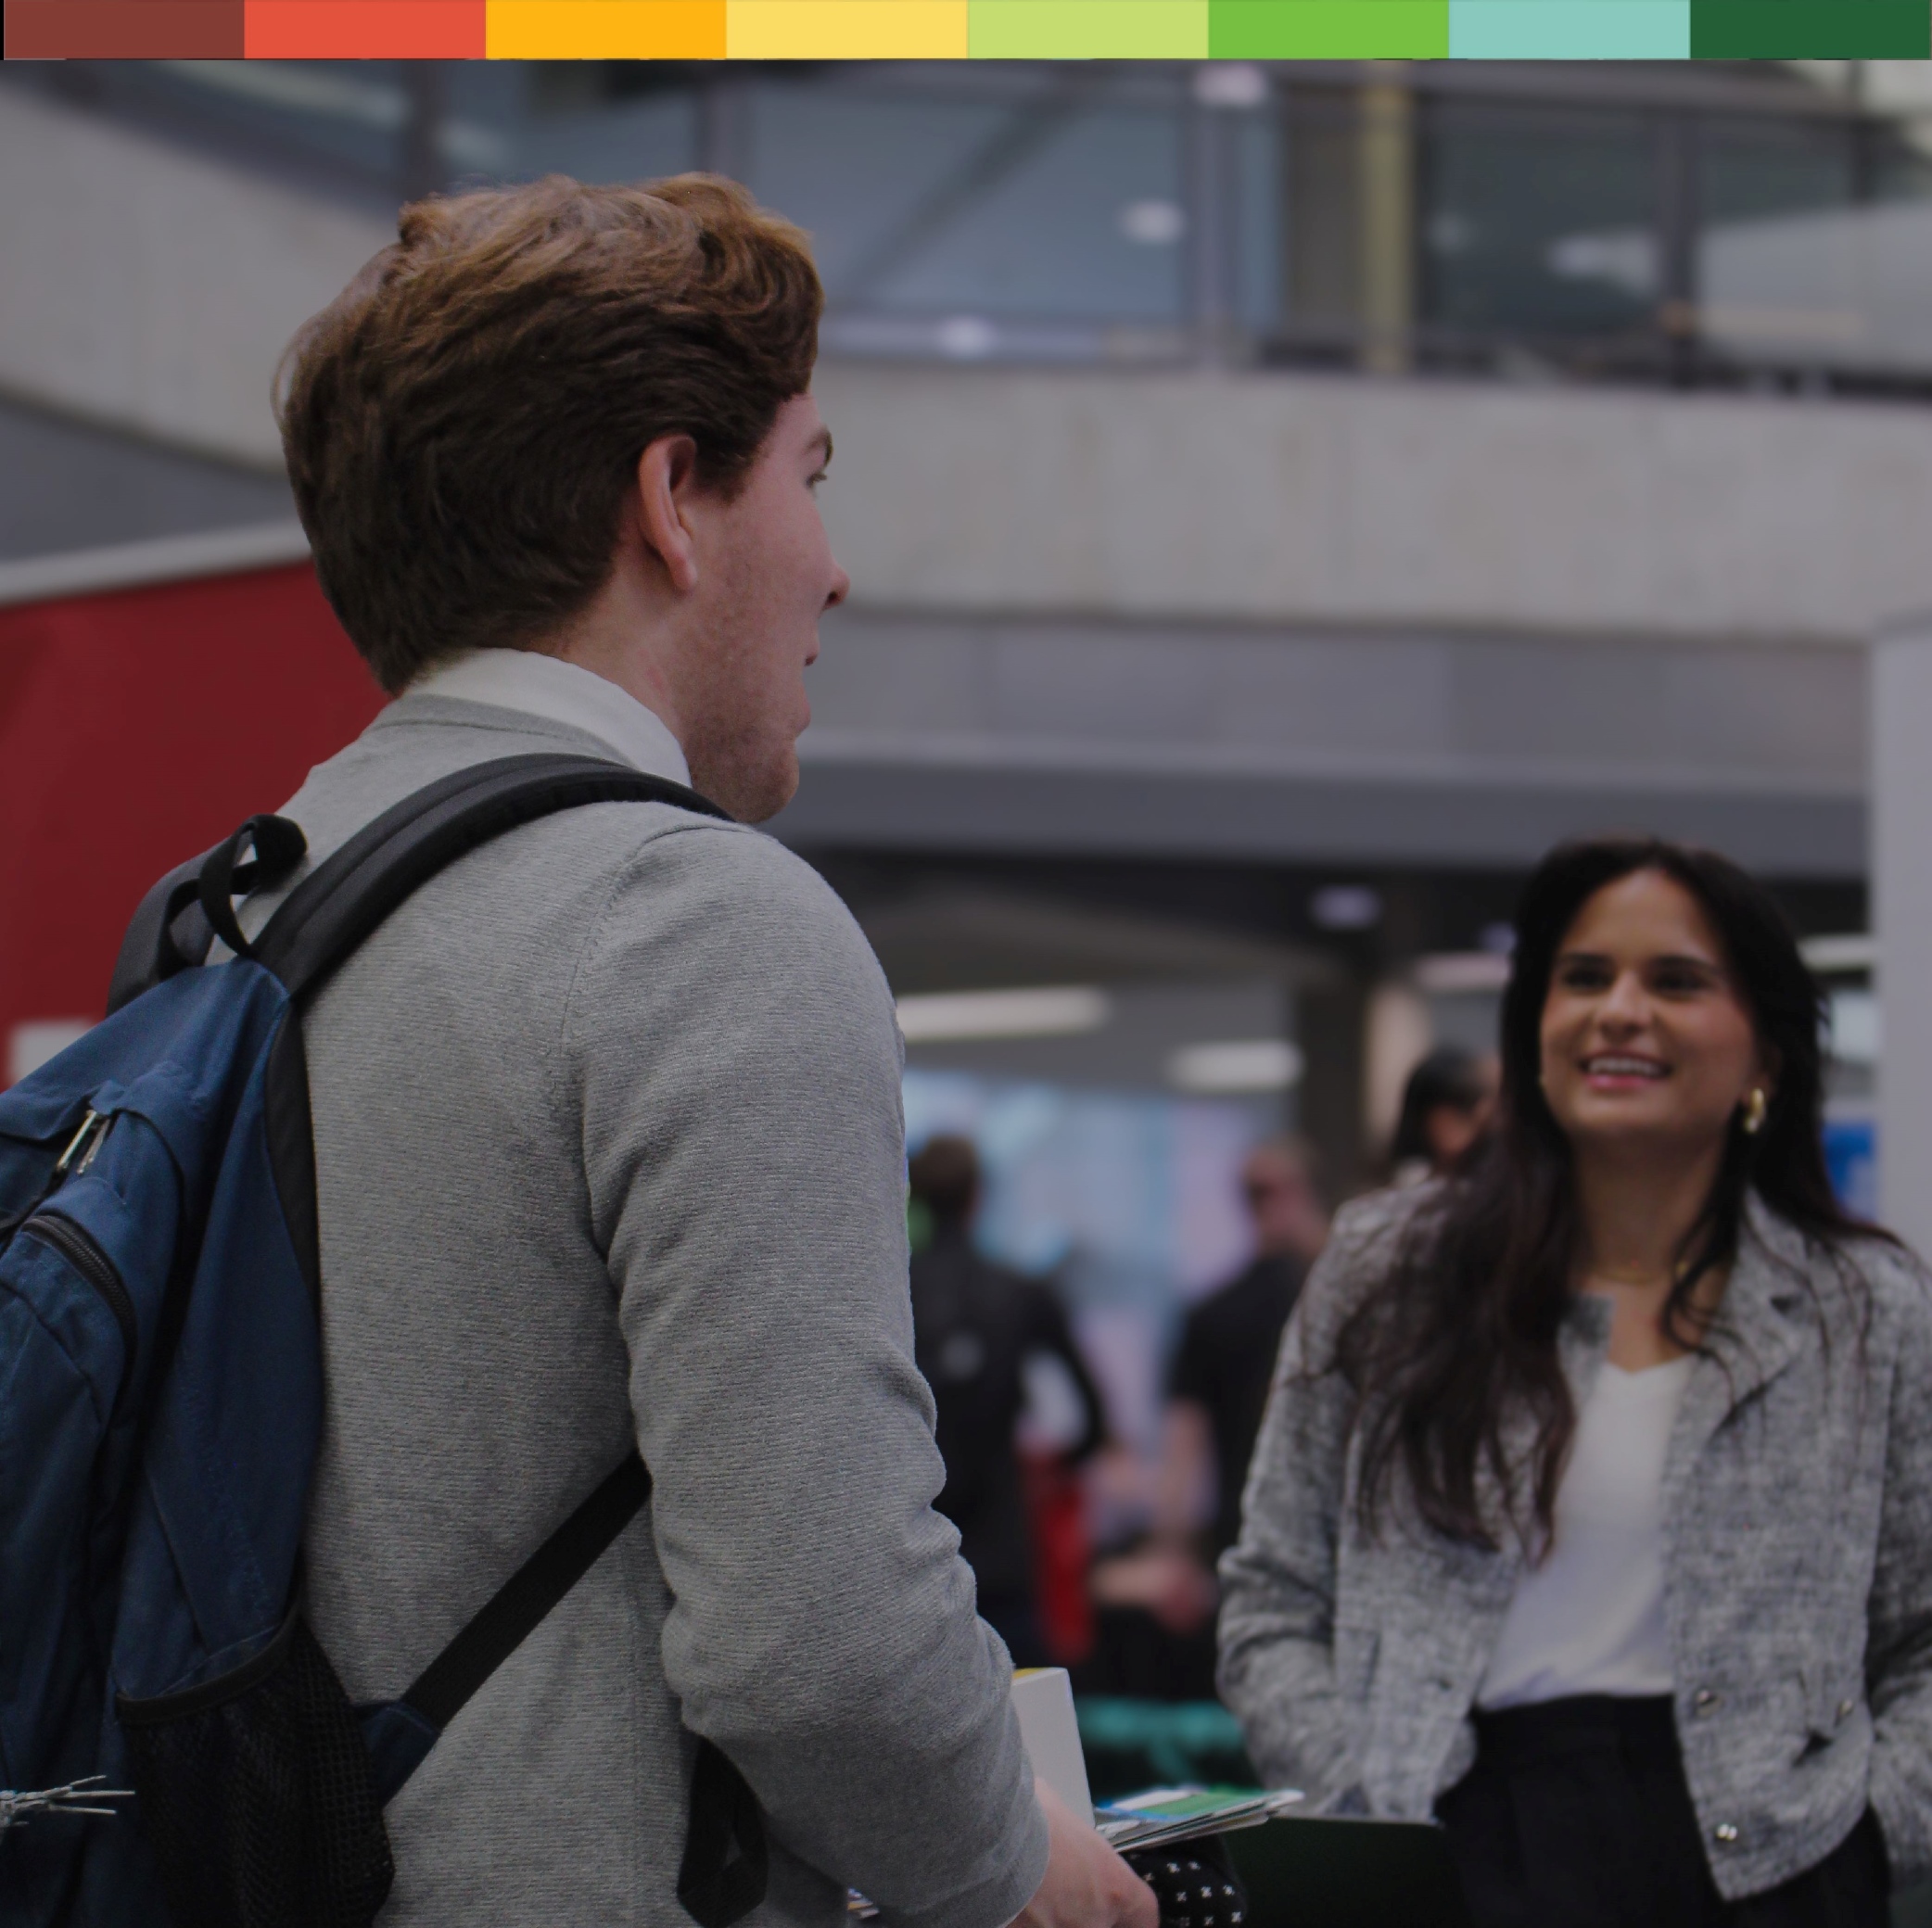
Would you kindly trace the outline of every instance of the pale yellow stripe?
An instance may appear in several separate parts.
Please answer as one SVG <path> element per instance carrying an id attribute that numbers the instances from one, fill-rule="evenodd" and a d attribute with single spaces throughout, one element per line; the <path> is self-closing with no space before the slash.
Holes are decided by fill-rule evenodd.
<path id="1" fill-rule="evenodd" d="M 968 55 L 969 0 L 728 0 L 727 49 L 730 57 L 768 59 L 874 58 L 912 59 L 963 58 Z"/>

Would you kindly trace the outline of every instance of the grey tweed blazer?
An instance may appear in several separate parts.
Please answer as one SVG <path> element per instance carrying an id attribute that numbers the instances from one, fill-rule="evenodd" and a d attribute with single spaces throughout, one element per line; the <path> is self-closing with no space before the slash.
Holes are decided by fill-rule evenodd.
<path id="1" fill-rule="evenodd" d="M 1851 1280 L 1754 1199 L 1710 1352 L 1696 1363 L 1671 1441 L 1664 1478 L 1666 1610 L 1676 1672 L 1675 1718 L 1689 1785 L 1718 1889 L 1733 1900 L 1773 1887 L 1826 1856 L 1873 1807 L 1899 1884 L 1932 1873 L 1932 1281 L 1912 1258 L 1873 1242 L 1850 1249 Z M 1472 1549 L 1399 1523 L 1368 1539 L 1354 1517 L 1361 1456 L 1352 1393 L 1330 1362 L 1338 1326 L 1379 1273 L 1425 1193 L 1382 1193 L 1346 1209 L 1285 1334 L 1275 1389 L 1248 1479 L 1240 1541 L 1223 1560 L 1220 1684 L 1268 1784 L 1303 1786 L 1338 1811 L 1424 1819 L 1475 1757 L 1470 1710 L 1514 1589 L 1521 1554 Z M 1559 1339 L 1563 1368 L 1581 1402 L 1608 1347 L 1608 1307 L 1586 1297 L 1574 1303 Z"/>

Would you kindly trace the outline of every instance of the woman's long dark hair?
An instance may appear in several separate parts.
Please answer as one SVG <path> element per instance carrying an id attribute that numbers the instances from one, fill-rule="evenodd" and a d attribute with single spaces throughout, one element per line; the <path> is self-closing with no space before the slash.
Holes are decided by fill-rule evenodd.
<path id="1" fill-rule="evenodd" d="M 1587 900 L 1605 886 L 1642 869 L 1659 872 L 1685 888 L 1708 915 L 1775 1081 L 1762 1130 L 1750 1135 L 1734 1120 L 1713 1191 L 1687 1238 L 1663 1318 L 1678 1343 L 1697 1350 L 1707 1329 L 1693 1302 L 1698 1281 L 1735 1255 L 1747 1196 L 1754 1188 L 1774 1212 L 1828 1249 L 1874 1231 L 1843 1211 L 1830 1186 L 1822 1148 L 1821 992 L 1773 896 L 1740 868 L 1715 854 L 1654 839 L 1599 839 L 1558 845 L 1532 875 L 1518 909 L 1516 951 L 1501 1017 L 1502 1089 L 1499 1129 L 1468 1172 L 1452 1181 L 1405 1235 L 1389 1273 L 1341 1330 L 1336 1359 L 1360 1395 L 1365 1452 L 1358 1494 L 1363 1521 L 1371 1530 L 1399 1473 L 1422 1523 L 1451 1539 L 1492 1548 L 1506 1527 L 1534 1554 L 1548 1542 L 1557 1490 L 1577 1417 L 1558 1358 L 1557 1333 L 1571 1294 L 1580 1232 L 1569 1145 L 1541 1090 L 1541 1020 L 1558 948 Z M 1511 1465 L 1505 1443 L 1506 1418 L 1527 1412 L 1535 1427 L 1528 1465 Z M 1501 1522 L 1481 1501 L 1486 1468 L 1510 1512 Z"/>

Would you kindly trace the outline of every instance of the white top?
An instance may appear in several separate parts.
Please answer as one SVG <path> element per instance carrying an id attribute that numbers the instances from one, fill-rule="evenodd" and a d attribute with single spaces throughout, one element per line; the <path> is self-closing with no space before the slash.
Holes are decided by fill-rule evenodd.
<path id="1" fill-rule="evenodd" d="M 1695 1360 L 1689 1356 L 1634 1373 L 1606 1363 L 1582 1413 L 1556 1501 L 1553 1542 L 1545 1561 L 1521 1573 L 1476 1702 L 1488 1710 L 1585 1693 L 1633 1696 L 1670 1693 L 1676 1683 L 1663 1607 L 1661 1486 L 1670 1436 Z"/>
<path id="2" fill-rule="evenodd" d="M 658 716 L 616 684 L 593 672 L 550 655 L 526 650 L 493 648 L 470 651 L 434 668 L 411 685 L 407 693 L 456 698 L 560 722 L 596 736 L 638 769 L 690 786 L 690 771 L 679 742 Z"/>

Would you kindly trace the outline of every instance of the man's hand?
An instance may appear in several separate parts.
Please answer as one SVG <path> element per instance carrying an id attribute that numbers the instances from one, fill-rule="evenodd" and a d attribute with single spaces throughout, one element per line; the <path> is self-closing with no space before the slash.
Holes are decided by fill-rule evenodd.
<path id="1" fill-rule="evenodd" d="M 1049 1828 L 1049 1859 L 1042 1883 L 1011 1928 L 1159 1928 L 1159 1909 L 1152 1892 L 1087 1823 L 1074 1814 L 1043 1782 L 1036 1781 L 1036 1794 Z"/>

